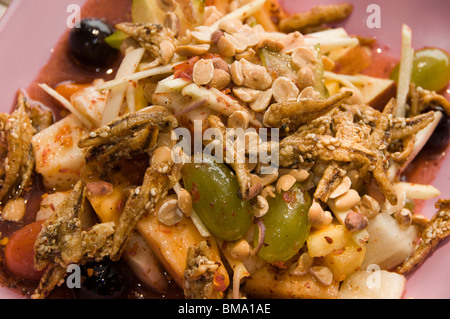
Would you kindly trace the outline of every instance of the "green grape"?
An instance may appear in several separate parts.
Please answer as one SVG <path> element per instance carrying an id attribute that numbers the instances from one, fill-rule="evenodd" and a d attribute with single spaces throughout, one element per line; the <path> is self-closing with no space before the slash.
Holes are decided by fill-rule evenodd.
<path id="1" fill-rule="evenodd" d="M 216 162 L 211 158 L 204 156 L 202 163 L 188 163 L 183 166 L 182 175 L 185 188 L 191 193 L 193 204 L 193 208 L 203 223 L 214 236 L 229 241 L 233 241 L 240 238 L 246 233 L 252 222 L 251 205 L 249 201 L 244 201 L 239 198 L 237 194 L 239 187 L 235 176 L 225 164 Z"/>
<path id="2" fill-rule="evenodd" d="M 413 66 L 411 81 L 418 86 L 422 87 L 424 89 L 438 92 L 444 89 L 447 85 L 450 79 L 450 58 L 449 54 L 442 50 L 434 48 L 428 48 L 416 51 L 414 55 Z M 390 78 L 398 83 L 399 69 L 399 64 L 397 64 L 391 73 Z"/>
<path id="3" fill-rule="evenodd" d="M 267 198 L 269 206 L 269 211 L 261 218 L 265 228 L 265 235 L 264 242 L 258 254 L 262 259 L 272 263 L 285 261 L 296 255 L 303 246 L 309 233 L 310 227 L 308 220 L 308 212 L 311 205 L 311 198 L 307 191 L 301 188 L 300 184 L 295 184 L 290 190 L 281 193 L 272 198 Z M 259 235 L 257 230 L 256 239 Z"/>

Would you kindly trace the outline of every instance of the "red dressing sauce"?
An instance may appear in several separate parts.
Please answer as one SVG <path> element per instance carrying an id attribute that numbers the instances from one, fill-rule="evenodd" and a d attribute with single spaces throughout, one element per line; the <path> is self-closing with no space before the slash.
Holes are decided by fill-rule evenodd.
<path id="1" fill-rule="evenodd" d="M 73 62 L 67 53 L 68 41 L 68 32 L 66 32 L 55 46 L 51 57 L 48 62 L 41 70 L 38 75 L 26 90 L 32 100 L 39 101 L 51 108 L 57 119 L 61 117 L 62 107 L 38 86 L 39 83 L 45 83 L 52 87 L 64 82 L 89 83 L 98 78 L 108 80 L 113 78 L 121 60 L 120 55 L 114 64 L 107 69 L 87 70 Z M 88 0 L 82 9 L 82 18 L 89 17 L 100 17 L 112 24 L 131 20 L 131 0 Z M 429 154 L 422 151 L 404 172 L 404 178 L 408 181 L 419 183 L 431 183 L 439 170 L 444 153 L 440 152 Z M 24 220 L 19 223 L 0 223 L 0 229 L 2 237 L 10 235 L 16 230 L 33 221 L 36 213 L 39 208 L 40 196 L 46 192 L 37 176 L 33 191 L 29 194 L 27 214 Z M 399 60 L 390 56 L 387 47 L 375 46 L 372 51 L 373 62 L 371 66 L 362 73 L 369 75 L 384 78 L 388 78 L 392 69 Z M 182 292 L 175 286 L 166 294 L 155 293 L 146 288 L 137 281 L 128 298 L 182 298 Z M 0 267 L 0 282 L 9 287 L 18 289 L 28 296 L 35 289 L 37 283 L 24 282 L 10 276 L 2 263 Z M 72 298 L 74 294 L 63 284 L 61 288 L 56 288 L 48 298 Z"/>

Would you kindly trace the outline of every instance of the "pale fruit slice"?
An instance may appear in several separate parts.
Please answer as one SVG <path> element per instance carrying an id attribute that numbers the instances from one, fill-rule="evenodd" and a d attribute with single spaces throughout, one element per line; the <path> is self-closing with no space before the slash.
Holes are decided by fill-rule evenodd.
<path id="1" fill-rule="evenodd" d="M 369 235 L 369 240 L 366 246 L 366 255 L 361 269 L 365 269 L 371 265 L 376 265 L 382 269 L 388 270 L 398 265 L 411 255 L 418 235 L 417 230 L 413 225 L 405 229 L 400 227 L 396 220 L 390 215 L 386 213 L 381 213 L 371 221 L 366 229 Z"/>
<path id="2" fill-rule="evenodd" d="M 136 276 L 138 278 L 147 286 L 159 292 L 165 292 L 168 288 L 168 282 L 161 264 L 149 246 L 138 232 L 133 232 L 126 246 L 124 255 L 128 265 Z"/>
<path id="3" fill-rule="evenodd" d="M 339 292 L 339 299 L 400 299 L 403 295 L 406 284 L 406 279 L 403 275 L 383 270 L 377 270 L 375 271 L 358 271 L 352 274 L 342 282 Z"/>

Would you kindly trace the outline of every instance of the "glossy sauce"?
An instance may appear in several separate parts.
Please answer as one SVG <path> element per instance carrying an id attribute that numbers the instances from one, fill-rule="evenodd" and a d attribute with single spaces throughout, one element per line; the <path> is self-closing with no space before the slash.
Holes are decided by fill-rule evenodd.
<path id="1" fill-rule="evenodd" d="M 89 83 L 98 78 L 108 80 L 114 78 L 115 71 L 120 64 L 121 55 L 111 67 L 106 69 L 88 70 L 74 63 L 67 53 L 68 32 L 66 32 L 55 46 L 51 57 L 46 65 L 41 70 L 36 78 L 27 89 L 27 93 L 32 100 L 39 101 L 51 108 L 57 120 L 63 115 L 61 106 L 36 85 L 40 83 L 45 83 L 53 87 L 62 82 Z M 88 0 L 82 9 L 82 17 L 101 17 L 113 25 L 117 23 L 131 20 L 131 0 Z M 441 162 L 445 155 L 444 149 L 435 153 L 421 152 L 404 172 L 404 179 L 415 183 L 431 183 L 439 170 Z M 39 207 L 41 195 L 46 192 L 39 177 L 36 177 L 33 189 L 27 196 L 27 213 L 24 219 L 18 223 L 1 221 L 0 226 L 1 238 L 6 237 L 34 220 Z M 388 55 L 388 47 L 373 47 L 373 63 L 364 73 L 371 76 L 387 78 L 392 69 L 399 60 Z M 173 284 L 168 294 L 159 294 L 146 289 L 142 284 L 136 281 L 128 297 L 133 298 L 182 298 L 183 296 L 180 288 Z M 8 287 L 17 289 L 28 296 L 36 288 L 37 283 L 21 281 L 9 274 L 1 261 L 0 266 L 0 282 Z M 73 292 L 63 285 L 54 290 L 48 298 L 73 298 Z M 4 247 L 0 245 L 0 255 L 2 259 Z"/>
<path id="2" fill-rule="evenodd" d="M 38 87 L 38 83 L 45 83 L 52 87 L 64 82 L 83 83 L 90 83 L 94 80 L 100 78 L 107 80 L 113 79 L 116 71 L 121 62 L 122 56 L 118 56 L 116 61 L 110 67 L 103 69 L 88 69 L 74 62 L 67 53 L 69 29 L 59 40 L 52 51 L 52 55 L 45 66 L 41 69 L 37 76 L 26 90 L 31 102 L 38 101 L 53 110 L 56 121 L 67 113 L 54 99 Z M 118 23 L 131 20 L 131 0 L 88 0 L 83 7 L 81 13 L 81 18 L 92 17 L 101 17 L 113 25 Z M 1 221 L 0 226 L 1 238 L 8 237 L 17 230 L 34 221 L 40 204 L 41 197 L 46 191 L 39 176 L 36 176 L 33 188 L 26 196 L 27 204 L 27 212 L 21 223 Z M 38 282 L 28 282 L 15 277 L 9 273 L 4 264 L 3 259 L 4 246 L 0 246 L 0 255 L 2 260 L 0 264 L 0 283 L 4 286 L 15 289 L 26 295 L 30 295 L 37 286 Z M 127 298 L 182 298 L 182 291 L 173 283 L 169 284 L 171 288 L 167 294 L 156 293 L 147 288 L 141 283 L 136 280 Z M 48 298 L 74 298 L 73 291 L 64 285 L 55 289 Z"/>

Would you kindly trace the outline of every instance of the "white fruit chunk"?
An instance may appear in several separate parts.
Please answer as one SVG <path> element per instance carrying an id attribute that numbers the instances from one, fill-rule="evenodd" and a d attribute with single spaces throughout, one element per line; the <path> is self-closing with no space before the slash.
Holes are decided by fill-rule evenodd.
<path id="1" fill-rule="evenodd" d="M 86 150 L 78 148 L 78 143 L 82 137 L 88 134 L 87 128 L 80 122 L 75 115 L 71 114 L 35 135 L 32 140 L 32 145 L 36 161 L 36 171 L 43 176 L 44 184 L 48 189 L 63 190 L 69 189 L 80 179 L 81 171 L 85 163 L 85 156 Z"/>
<path id="2" fill-rule="evenodd" d="M 406 283 L 406 278 L 402 275 L 384 270 L 378 270 L 374 271 L 358 271 L 352 274 L 342 282 L 339 292 L 339 299 L 400 299 L 403 295 Z"/>
<path id="3" fill-rule="evenodd" d="M 390 215 L 386 213 L 381 213 L 370 222 L 366 229 L 369 235 L 369 239 L 366 245 L 366 256 L 361 269 L 365 269 L 371 265 L 377 265 L 382 269 L 388 270 L 398 265 L 411 255 L 418 235 L 417 230 L 413 225 L 407 228 L 401 228 L 395 219 Z"/>
<path id="4" fill-rule="evenodd" d="M 136 276 L 138 278 L 147 286 L 154 289 L 159 292 L 165 292 L 168 288 L 168 282 L 166 278 L 162 267 L 156 256 L 140 234 L 136 232 L 133 232 L 126 246 L 124 255 L 128 265 Z"/>
<path id="5" fill-rule="evenodd" d="M 49 194 L 45 194 L 42 198 L 40 205 L 40 208 L 36 215 L 36 221 L 44 220 L 50 217 L 56 210 L 57 206 L 65 200 L 65 198 L 70 194 L 69 190 L 64 192 L 57 192 Z"/>

